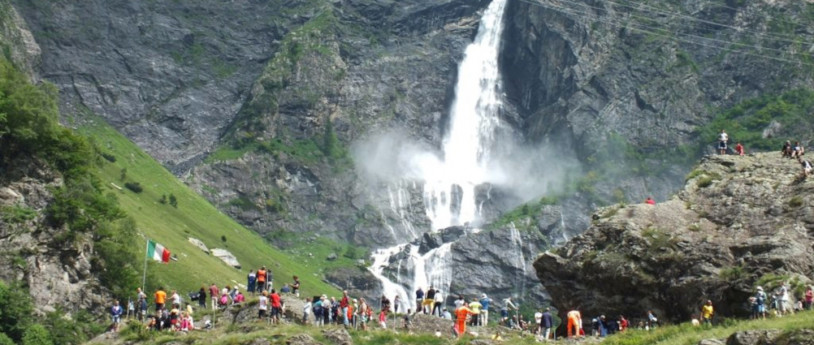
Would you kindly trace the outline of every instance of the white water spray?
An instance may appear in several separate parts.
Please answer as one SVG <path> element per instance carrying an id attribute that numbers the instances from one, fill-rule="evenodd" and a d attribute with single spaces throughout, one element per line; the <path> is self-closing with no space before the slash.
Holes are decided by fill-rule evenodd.
<path id="1" fill-rule="evenodd" d="M 464 225 L 478 220 L 479 214 L 475 197 L 476 186 L 488 181 L 487 165 L 489 157 L 489 150 L 493 143 L 495 131 L 499 124 L 499 114 L 502 104 L 500 100 L 501 85 L 498 62 L 501 35 L 503 27 L 503 16 L 506 0 L 493 0 L 482 17 L 475 41 L 466 48 L 463 60 L 459 67 L 454 102 L 451 110 L 449 130 L 443 142 L 443 161 L 438 164 L 432 164 L 421 169 L 425 174 L 424 197 L 428 216 L 431 220 L 433 231 L 455 225 Z"/>
<path id="2" fill-rule="evenodd" d="M 503 26 L 503 14 L 507 0 L 493 0 L 484 13 L 475 40 L 466 48 L 463 61 L 459 67 L 455 98 L 450 114 L 450 124 L 442 145 L 443 159 L 439 160 L 436 156 L 428 153 L 415 155 L 411 163 L 424 182 L 424 200 L 427 216 L 430 220 L 433 232 L 450 226 L 477 223 L 480 215 L 480 208 L 476 203 L 475 188 L 489 180 L 488 166 L 490 149 L 494 143 L 496 130 L 499 125 L 501 83 L 498 65 L 500 42 Z M 383 283 L 384 294 L 389 298 L 398 295 L 401 300 L 400 311 L 413 304 L 414 296 L 409 293 L 419 288 L 426 289 L 430 286 L 441 289 L 443 294 L 449 293 L 452 275 L 449 259 L 452 243 L 446 243 L 420 256 L 417 245 L 411 246 L 408 260 L 414 265 L 412 282 L 393 281 L 385 276 L 384 269 L 388 264 L 391 255 L 404 251 L 406 244 L 418 237 L 402 212 L 405 198 L 401 184 L 396 191 L 388 189 L 391 209 L 400 216 L 408 231 L 410 238 L 401 239 L 403 244 L 378 251 L 373 254 L 374 263 L 369 270 Z"/>

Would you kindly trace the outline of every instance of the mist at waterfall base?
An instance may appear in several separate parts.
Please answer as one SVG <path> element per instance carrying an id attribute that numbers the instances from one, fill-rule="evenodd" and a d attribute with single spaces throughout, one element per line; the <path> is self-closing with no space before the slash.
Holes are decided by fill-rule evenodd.
<path id="1" fill-rule="evenodd" d="M 506 202 L 500 203 L 508 209 L 494 210 L 500 213 L 505 212 L 524 203 L 538 199 L 543 196 L 561 192 L 570 173 L 572 179 L 583 170 L 571 150 L 548 144 L 535 145 L 517 142 L 510 133 L 499 135 L 503 140 L 496 142 L 489 161 L 484 163 L 482 183 L 500 191 Z M 431 178 L 443 177 L 446 172 L 454 168 L 447 167 L 440 151 L 425 142 L 403 135 L 407 132 L 395 129 L 373 135 L 352 145 L 352 152 L 357 171 L 365 182 L 372 186 L 384 184 L 397 184 L 404 181 L 422 183 Z M 490 219 L 481 219 L 479 226 Z"/>

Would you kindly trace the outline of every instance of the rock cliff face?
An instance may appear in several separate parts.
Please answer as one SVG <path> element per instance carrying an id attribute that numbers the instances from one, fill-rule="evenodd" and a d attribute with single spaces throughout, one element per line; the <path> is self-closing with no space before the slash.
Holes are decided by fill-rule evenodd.
<path id="1" fill-rule="evenodd" d="M 594 215 L 594 223 L 587 231 L 556 250 L 543 254 L 534 264 L 538 276 L 560 311 L 579 307 L 585 315 L 613 314 L 642 315 L 649 309 L 669 319 L 686 321 L 708 299 L 712 300 L 719 315 L 747 314 L 746 301 L 757 285 L 763 284 L 769 290 L 786 279 L 797 290 L 810 281 L 814 270 L 814 224 L 811 212 L 812 180 L 801 178 L 799 164 L 774 153 L 745 156 L 707 156 L 689 176 L 685 188 L 668 201 L 654 205 L 617 205 L 599 209 Z"/>
<path id="2" fill-rule="evenodd" d="M 36 312 L 43 314 L 60 308 L 63 312 L 72 313 L 81 310 L 102 310 L 109 301 L 109 292 L 101 286 L 91 267 L 94 256 L 94 242 L 89 235 L 74 241 L 63 241 L 60 236 L 65 234 L 67 230 L 50 226 L 45 219 L 45 209 L 53 199 L 51 189 L 62 184 L 62 179 L 49 168 L 39 161 L 17 162 L 19 163 L 0 173 L 0 256 L 2 260 L 0 266 L 0 279 L 9 282 L 23 282 L 28 288 L 33 300 Z"/>

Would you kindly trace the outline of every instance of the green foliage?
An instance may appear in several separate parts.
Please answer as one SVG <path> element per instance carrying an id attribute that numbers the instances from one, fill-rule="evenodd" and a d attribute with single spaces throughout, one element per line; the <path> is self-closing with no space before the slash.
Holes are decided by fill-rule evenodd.
<path id="1" fill-rule="evenodd" d="M 513 223 L 518 230 L 534 230 L 538 222 L 541 208 L 548 205 L 555 205 L 558 201 L 556 197 L 550 196 L 539 198 L 541 199 L 521 205 L 503 215 L 487 227 L 488 230 L 492 230 L 499 229 Z"/>
<path id="2" fill-rule="evenodd" d="M 747 272 L 743 266 L 734 266 L 722 269 L 719 274 L 724 280 L 731 281 L 735 281 L 740 280 L 748 276 Z"/>
<path id="3" fill-rule="evenodd" d="M 82 344 L 95 335 L 105 331 L 105 326 L 96 322 L 93 315 L 86 311 L 82 310 L 75 313 L 74 317 L 69 318 L 59 309 L 55 311 L 48 313 L 40 323 L 47 329 L 48 329 L 55 344 L 64 345 L 77 345 Z"/>
<path id="4" fill-rule="evenodd" d="M 15 345 L 14 341 L 5 334 L 4 333 L 0 333 L 0 345 Z"/>
<path id="5" fill-rule="evenodd" d="M 15 205 L 11 206 L 0 207 L 0 217 L 4 222 L 11 223 L 21 223 L 35 218 L 37 214 L 35 210 L 22 206 Z"/>
<path id="6" fill-rule="evenodd" d="M 21 284 L 17 283 L 11 285 L 7 285 L 0 280 L 0 333 L 4 333 L 14 341 L 20 341 L 23 337 L 26 328 L 32 323 L 33 305 L 27 290 L 23 288 Z"/>
<path id="7" fill-rule="evenodd" d="M 143 191 L 143 187 L 141 186 L 139 182 L 126 182 L 125 185 L 125 187 L 132 191 L 136 193 L 140 193 Z"/>
<path id="8" fill-rule="evenodd" d="M 349 245 L 343 254 L 344 257 L 354 260 L 367 258 L 368 254 L 368 250 L 366 248 L 354 246 L 355 245 Z"/>
<path id="9" fill-rule="evenodd" d="M 744 101 L 729 109 L 716 114 L 711 121 L 697 130 L 701 148 L 713 144 L 722 128 L 726 130 L 732 143 L 741 142 L 747 149 L 756 150 L 779 150 L 785 140 L 808 140 L 813 129 L 812 125 L 814 118 L 814 90 L 808 89 L 797 89 L 777 95 L 766 95 Z M 773 120 L 781 125 L 780 131 L 774 136 L 763 139 L 763 131 Z"/>
<path id="10" fill-rule="evenodd" d="M 169 197 L 169 204 L 177 209 L 178 203 L 177 199 L 175 195 L 171 193 Z"/>
<path id="11" fill-rule="evenodd" d="M 138 274 L 140 269 L 137 265 L 139 254 L 136 244 L 138 239 L 135 220 L 128 217 L 120 220 L 100 223 L 94 235 L 95 248 L 97 255 L 91 262 L 93 268 L 103 285 L 111 289 L 115 296 L 127 296 L 139 285 Z"/>
<path id="12" fill-rule="evenodd" d="M 27 328 L 23 337 L 22 342 L 23 345 L 52 345 L 54 344 L 50 333 L 45 327 L 39 324 L 35 324 L 28 328 Z"/>

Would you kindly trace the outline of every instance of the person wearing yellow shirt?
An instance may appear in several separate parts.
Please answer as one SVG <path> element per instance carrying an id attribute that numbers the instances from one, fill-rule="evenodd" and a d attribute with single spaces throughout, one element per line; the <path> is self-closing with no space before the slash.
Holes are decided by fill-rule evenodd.
<path id="1" fill-rule="evenodd" d="M 473 299 L 473 300 L 470 304 L 469 302 L 469 307 L 471 311 L 472 317 L 471 325 L 475 326 L 479 326 L 480 325 L 478 321 L 480 313 L 481 313 L 482 305 L 477 299 Z"/>
<path id="2" fill-rule="evenodd" d="M 712 318 L 714 315 L 714 309 L 711 300 L 707 300 L 707 302 L 701 308 L 702 323 L 712 325 Z"/>
<path id="3" fill-rule="evenodd" d="M 163 287 L 159 287 L 155 293 L 155 294 L 156 311 L 162 310 L 164 308 L 166 297 L 166 293 L 167 292 L 163 291 Z"/>

